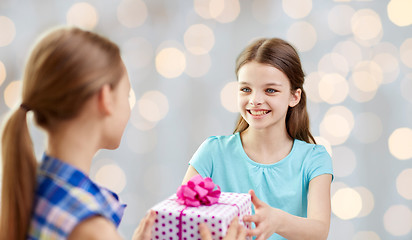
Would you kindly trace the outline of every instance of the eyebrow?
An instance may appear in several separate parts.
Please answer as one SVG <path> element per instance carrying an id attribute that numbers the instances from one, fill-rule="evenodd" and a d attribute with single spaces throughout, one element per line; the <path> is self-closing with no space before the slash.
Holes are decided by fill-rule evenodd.
<path id="1" fill-rule="evenodd" d="M 275 83 L 270 83 L 264 84 L 265 87 L 274 86 L 282 86 L 282 85 L 281 83 L 273 82 Z M 247 82 L 243 81 L 239 81 L 239 84 L 246 85 L 251 85 Z"/>

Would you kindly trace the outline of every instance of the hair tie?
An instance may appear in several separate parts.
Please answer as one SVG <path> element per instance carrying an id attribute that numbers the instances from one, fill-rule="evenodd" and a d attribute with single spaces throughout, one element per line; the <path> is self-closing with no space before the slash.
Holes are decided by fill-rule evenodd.
<path id="1" fill-rule="evenodd" d="M 31 110 L 30 107 L 29 107 L 25 104 L 22 103 L 20 106 L 20 108 L 27 112 Z"/>

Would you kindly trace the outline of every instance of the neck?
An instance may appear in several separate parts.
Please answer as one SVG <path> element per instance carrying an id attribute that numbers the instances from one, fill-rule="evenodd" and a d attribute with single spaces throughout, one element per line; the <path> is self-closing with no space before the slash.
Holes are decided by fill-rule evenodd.
<path id="1" fill-rule="evenodd" d="M 293 139 L 287 134 L 286 128 L 280 129 L 264 129 L 260 130 L 251 128 L 250 127 L 241 133 L 241 136 L 243 147 L 248 156 L 253 160 L 260 163 L 274 163 L 286 157 L 290 152 L 292 148 L 293 144 Z"/>
<path id="2" fill-rule="evenodd" d="M 96 137 L 90 134 L 93 127 L 86 123 L 82 124 L 59 124 L 58 131 L 49 131 L 48 140 L 47 154 L 71 165 L 80 170 L 87 175 L 89 175 L 92 160 L 98 149 L 98 142 Z"/>

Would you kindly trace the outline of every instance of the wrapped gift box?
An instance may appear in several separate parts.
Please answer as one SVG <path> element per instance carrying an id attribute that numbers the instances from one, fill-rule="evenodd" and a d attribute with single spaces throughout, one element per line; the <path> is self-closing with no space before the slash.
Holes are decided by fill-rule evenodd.
<path id="1" fill-rule="evenodd" d="M 157 218 L 152 230 L 152 239 L 167 240 L 179 240 L 200 239 L 198 228 L 199 223 L 204 222 L 208 227 L 214 240 L 221 239 L 225 236 L 230 223 L 234 217 L 238 216 L 241 224 L 247 228 L 250 228 L 250 224 L 242 221 L 243 215 L 251 215 L 251 197 L 249 194 L 245 194 L 222 192 L 217 203 L 209 206 L 203 205 L 195 207 L 186 206 L 178 202 L 176 193 L 175 194 L 151 208 L 157 212 Z"/>

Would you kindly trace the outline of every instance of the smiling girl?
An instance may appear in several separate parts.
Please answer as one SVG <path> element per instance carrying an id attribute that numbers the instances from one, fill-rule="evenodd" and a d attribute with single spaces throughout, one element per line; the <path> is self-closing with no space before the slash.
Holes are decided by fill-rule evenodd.
<path id="1" fill-rule="evenodd" d="M 309 121 L 306 105 L 306 95 L 303 88 L 304 75 L 298 54 L 290 44 L 281 39 L 273 38 L 271 39 L 259 39 L 245 48 L 239 56 L 236 63 L 236 73 L 238 80 L 238 104 L 240 116 L 233 135 L 227 136 L 214 136 L 209 138 L 201 145 L 192 158 L 183 182 L 187 182 L 193 175 L 200 174 L 204 177 L 210 177 L 226 192 L 251 193 L 255 215 L 244 217 L 243 221 L 254 222 L 257 227 L 248 231 L 248 235 L 256 236 L 258 240 L 265 239 L 327 239 L 330 223 L 330 185 L 333 178 L 331 158 L 323 146 L 317 145 L 309 129 Z"/>

